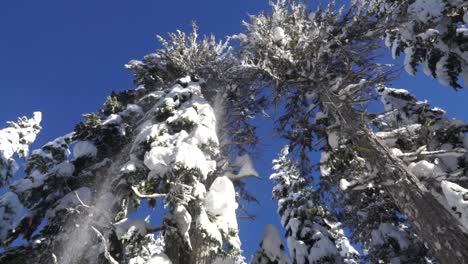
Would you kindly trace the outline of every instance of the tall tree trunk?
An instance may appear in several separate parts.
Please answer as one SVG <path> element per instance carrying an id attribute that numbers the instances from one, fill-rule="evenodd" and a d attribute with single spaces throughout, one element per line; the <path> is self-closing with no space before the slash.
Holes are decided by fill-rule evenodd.
<path id="1" fill-rule="evenodd" d="M 360 155 L 371 163 L 379 171 L 378 176 L 385 189 L 398 207 L 405 215 L 411 223 L 416 234 L 422 238 L 440 263 L 468 263 L 468 235 L 458 221 L 430 192 L 408 169 L 402 160 L 393 155 L 389 148 L 366 126 L 361 114 L 350 105 L 342 101 L 330 91 L 321 92 L 321 97 L 328 110 L 343 123 L 341 128 L 355 146 L 359 146 Z"/>

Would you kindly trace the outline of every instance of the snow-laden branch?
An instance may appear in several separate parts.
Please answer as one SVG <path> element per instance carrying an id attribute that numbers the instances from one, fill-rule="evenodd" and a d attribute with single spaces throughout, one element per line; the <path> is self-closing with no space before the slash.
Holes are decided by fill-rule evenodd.
<path id="1" fill-rule="evenodd" d="M 458 157 L 465 155 L 466 151 L 465 149 L 461 148 L 457 148 L 450 150 L 444 150 L 428 151 L 426 150 L 426 146 L 423 146 L 423 147 L 413 152 L 397 154 L 399 155 L 396 156 L 406 161 L 413 161 L 419 158 L 429 158 L 449 156 Z"/>
<path id="2" fill-rule="evenodd" d="M 140 198 L 149 198 L 147 199 L 159 198 L 166 197 L 166 194 L 152 193 L 154 194 L 144 194 L 140 193 L 137 187 L 133 186 L 131 186 L 131 188 L 135 195 L 139 197 Z"/>

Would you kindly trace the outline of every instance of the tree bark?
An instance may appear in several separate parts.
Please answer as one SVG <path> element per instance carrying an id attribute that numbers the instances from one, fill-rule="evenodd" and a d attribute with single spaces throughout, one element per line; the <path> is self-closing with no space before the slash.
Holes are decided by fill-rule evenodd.
<path id="1" fill-rule="evenodd" d="M 324 103 L 329 111 L 342 122 L 341 128 L 355 146 L 359 146 L 358 150 L 361 156 L 379 170 L 378 177 L 382 183 L 389 183 L 384 185 L 385 190 L 389 193 L 397 207 L 402 211 L 410 222 L 415 233 L 423 240 L 434 256 L 441 264 L 468 263 L 468 235 L 457 219 L 452 215 L 408 169 L 402 160 L 393 155 L 389 148 L 367 127 L 359 112 L 350 105 L 342 101 L 330 91 L 326 91 L 321 94 Z"/>

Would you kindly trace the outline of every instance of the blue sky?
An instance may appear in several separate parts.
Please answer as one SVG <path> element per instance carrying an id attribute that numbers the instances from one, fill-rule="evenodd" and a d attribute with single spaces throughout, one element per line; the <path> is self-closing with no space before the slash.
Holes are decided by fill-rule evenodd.
<path id="1" fill-rule="evenodd" d="M 86 0 L 74 1 L 52 0 L 38 1 L 30 0 L 0 1 L 0 4 L 0 90 L 0 128 L 7 120 L 16 120 L 16 116 L 29 115 L 34 111 L 43 111 L 43 130 L 33 147 L 37 148 L 48 141 L 71 131 L 76 123 L 81 120 L 81 114 L 95 111 L 112 91 L 133 88 L 132 75 L 122 66 L 129 60 L 142 57 L 160 47 L 154 35 L 179 30 L 189 31 L 192 19 L 198 22 L 201 33 L 208 34 L 212 33 L 220 38 L 244 30 L 240 21 L 248 19 L 247 14 L 255 14 L 262 10 L 269 11 L 268 0 L 238 0 L 234 1 L 206 0 L 176 0 L 168 1 L 146 0 L 127 1 L 121 0 Z M 249 187 L 260 201 L 261 206 L 251 205 L 251 212 L 258 214 L 256 221 L 240 220 L 240 232 L 246 257 L 250 256 L 257 248 L 265 225 L 269 223 L 280 224 L 276 212 L 276 205 L 271 199 L 271 185 L 267 179 L 270 172 L 270 164 L 280 147 L 273 144 L 269 139 L 271 124 L 262 121 L 262 134 L 266 140 L 259 147 L 259 155 L 254 161 L 264 181 L 248 180 Z M 434 105 L 446 109 L 450 116 L 468 120 L 465 103 L 468 98 L 467 89 L 457 92 L 449 88 L 440 86 L 436 81 L 421 74 L 414 78 L 402 72 L 402 78 L 394 83 L 393 87 L 406 88 L 415 93 L 421 99 L 427 99 Z M 401 59 L 395 62 L 388 58 L 388 62 L 401 63 Z"/>

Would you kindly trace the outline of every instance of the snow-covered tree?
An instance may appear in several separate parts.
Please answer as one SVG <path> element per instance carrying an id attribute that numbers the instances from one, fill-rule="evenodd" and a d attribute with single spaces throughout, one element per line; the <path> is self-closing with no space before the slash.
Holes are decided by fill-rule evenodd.
<path id="1" fill-rule="evenodd" d="M 424 74 L 437 79 L 440 83 L 457 89 L 462 87 L 459 82 L 459 78 L 463 80 L 464 86 L 468 87 L 468 34 L 468 6 L 465 0 L 401 0 L 397 1 L 387 0 L 369 0 L 369 14 L 387 18 L 388 28 L 385 34 L 385 45 L 392 50 L 392 56 L 395 58 L 404 52 L 405 58 L 404 63 L 405 69 L 410 75 L 415 75 L 418 67 L 421 63 Z"/>
<path id="2" fill-rule="evenodd" d="M 27 157 L 28 147 L 39 131 L 40 113 L 29 120 L 25 118 L 0 132 L 0 180 L 7 190 L 0 198 L 0 240 L 5 249 L 0 255 L 0 263 L 126 263 L 139 264 L 162 263 L 244 263 L 236 217 L 239 198 L 254 199 L 245 189 L 240 179 L 251 176 L 258 177 L 247 152 L 258 140 L 254 127 L 249 120 L 270 105 L 280 105 L 281 115 L 277 120 L 277 132 L 291 143 L 274 162 L 275 173 L 270 178 L 277 184 L 273 190 L 292 262 L 286 256 L 277 231 L 269 225 L 252 263 L 358 263 L 362 260 L 378 263 L 427 263 L 432 261 L 431 253 L 442 263 L 467 263 L 468 224 L 467 153 L 467 127 L 464 123 L 446 118 L 442 110 L 430 107 L 405 91 L 375 86 L 388 80 L 390 75 L 376 60 L 380 38 L 384 35 L 395 56 L 403 51 L 408 55 L 404 65 L 411 74 L 421 62 L 427 73 L 458 89 L 457 76 L 466 77 L 466 11 L 466 3 L 457 0 L 353 1 L 342 9 L 332 4 L 310 11 L 304 2 L 280 0 L 272 5 L 273 13 L 254 16 L 246 24 L 247 32 L 232 37 L 240 40 L 239 53 L 234 52 L 227 42 L 217 42 L 214 37 L 199 40 L 196 28 L 188 35 L 180 31 L 160 40 L 164 48 L 126 65 L 134 74 L 136 89 L 111 94 L 101 109 L 84 117 L 71 133 L 50 142 L 32 153 L 26 163 L 24 176 L 11 180 L 16 166 L 12 156 Z M 144 200 L 162 216 L 162 223 L 153 227 L 151 214 L 141 219 L 134 216 Z M 368 114 L 366 103 L 380 96 L 386 106 L 386 113 L 376 118 Z M 320 164 L 312 164 L 309 158 L 312 150 L 323 150 Z M 321 179 L 313 186 L 312 175 L 314 166 L 321 170 Z M 360 256 L 347 237 L 363 247 L 365 256 Z M 21 246 L 9 247 L 19 237 L 27 241 Z"/>
<path id="3" fill-rule="evenodd" d="M 419 101 L 406 90 L 378 86 L 385 112 L 374 118 L 373 122 L 378 128 L 377 136 L 382 139 L 395 155 L 403 160 L 414 175 L 429 189 L 439 202 L 454 213 L 464 225 L 463 216 L 459 213 L 463 211 L 463 199 L 456 196 L 465 193 L 462 187 L 448 180 L 463 184 L 466 177 L 466 151 L 464 146 L 466 127 L 464 122 L 446 117 L 443 109 L 430 107 L 426 101 Z M 354 239 L 360 242 L 366 252 L 366 259 L 388 262 L 397 258 L 402 262 L 425 263 L 432 260 L 421 240 L 414 235 L 406 221 L 386 192 L 384 186 L 393 183 L 382 181 L 376 176 L 376 171 L 351 147 L 346 144 L 343 138 L 336 149 L 329 148 L 322 155 L 322 173 L 331 179 L 339 189 L 336 201 L 339 207 L 343 208 L 342 217 L 344 224 L 350 228 Z"/>
<path id="4" fill-rule="evenodd" d="M 306 176 L 310 167 L 307 160 L 309 151 L 322 145 L 326 139 L 333 149 L 338 147 L 340 140 L 347 139 L 349 148 L 354 150 L 371 165 L 379 181 L 389 183 L 382 186 L 393 202 L 405 215 L 416 233 L 429 247 L 437 259 L 442 262 L 458 261 L 463 262 L 468 256 L 464 256 L 464 244 L 468 243 L 468 235 L 458 226 L 456 218 L 440 204 L 437 199 L 410 170 L 408 166 L 387 147 L 368 125 L 371 121 L 364 104 L 377 96 L 373 88 L 379 83 L 385 83 L 388 77 L 381 65 L 375 61 L 379 38 L 385 32 L 386 24 L 368 16 L 365 4 L 355 2 L 336 11 L 332 4 L 313 12 L 309 11 L 304 3 L 297 3 L 286 1 L 280 1 L 273 5 L 272 15 L 261 14 L 251 17 L 251 22 L 246 23 L 247 33 L 236 36 L 241 40 L 243 67 L 257 70 L 259 75 L 267 84 L 265 88 L 272 87 L 273 101 L 284 105 L 285 112 L 278 120 L 278 129 L 290 142 L 292 153 L 299 157 L 299 170 L 302 176 Z M 330 121 L 326 124 L 316 123 L 325 114 Z M 436 230 L 444 225 L 444 232 L 437 234 L 428 230 Z M 455 261 L 450 251 L 460 252 Z"/>
<path id="5" fill-rule="evenodd" d="M 26 158 L 28 157 L 29 149 L 29 145 L 35 141 L 37 135 L 41 129 L 40 124 L 42 117 L 40 112 L 34 112 L 33 118 L 29 119 L 22 117 L 18 119 L 18 122 L 8 122 L 10 127 L 0 130 L 0 186 L 8 185 L 11 179 L 19 168 L 19 166 L 15 160 L 15 154 L 19 157 Z M 0 197 L 0 242 L 7 236 L 7 232 L 15 227 L 16 220 L 21 214 L 23 207 L 16 194 L 10 191 L 8 191 Z"/>
<path id="6" fill-rule="evenodd" d="M 358 257 L 357 251 L 353 248 L 340 228 L 340 224 L 333 221 L 333 218 L 327 210 L 325 205 L 320 203 L 319 192 L 312 190 L 310 182 L 300 176 L 295 164 L 292 160 L 288 158 L 288 145 L 282 150 L 278 159 L 273 161 L 273 169 L 276 171 L 270 177 L 276 184 L 273 190 L 273 196 L 278 202 L 278 212 L 281 218 L 281 223 L 285 229 L 288 248 L 294 263 L 300 264 L 311 263 L 357 263 Z"/>
<path id="7" fill-rule="evenodd" d="M 25 167 L 25 175 L 8 186 L 10 191 L 0 199 L 0 203 L 7 213 L 14 211 L 18 217 L 21 211 L 12 205 L 22 204 L 27 211 L 18 221 L 7 215 L 1 224 L 2 244 L 7 246 L 20 236 L 27 240 L 25 245 L 6 249 L 0 256 L 0 262 L 5 263 L 185 263 L 243 263 L 236 217 L 236 189 L 230 178 L 234 175 L 237 182 L 252 171 L 240 167 L 238 174 L 233 170 L 237 163 L 231 166 L 221 143 L 232 134 L 227 130 L 218 138 L 218 129 L 224 125 L 216 120 L 222 115 L 223 107 L 216 113 L 213 106 L 225 104 L 239 108 L 233 97 L 240 94 L 221 77 L 230 63 L 228 46 L 211 38 L 198 42 L 196 31 L 188 37 L 181 32 L 171 35 L 171 41 L 163 40 L 164 48 L 140 61 L 131 61 L 128 66 L 135 72 L 136 89 L 111 94 L 98 112 L 84 115 L 84 121 L 77 125 L 73 133 L 56 139 L 33 152 Z M 143 199 L 151 206 L 157 208 L 157 201 L 161 199 L 166 210 L 160 212 L 163 216 L 163 224 L 152 227 L 149 216 L 144 219 L 136 219 L 132 215 L 140 206 Z M 240 116 L 231 123 L 248 130 L 247 116 Z"/>

